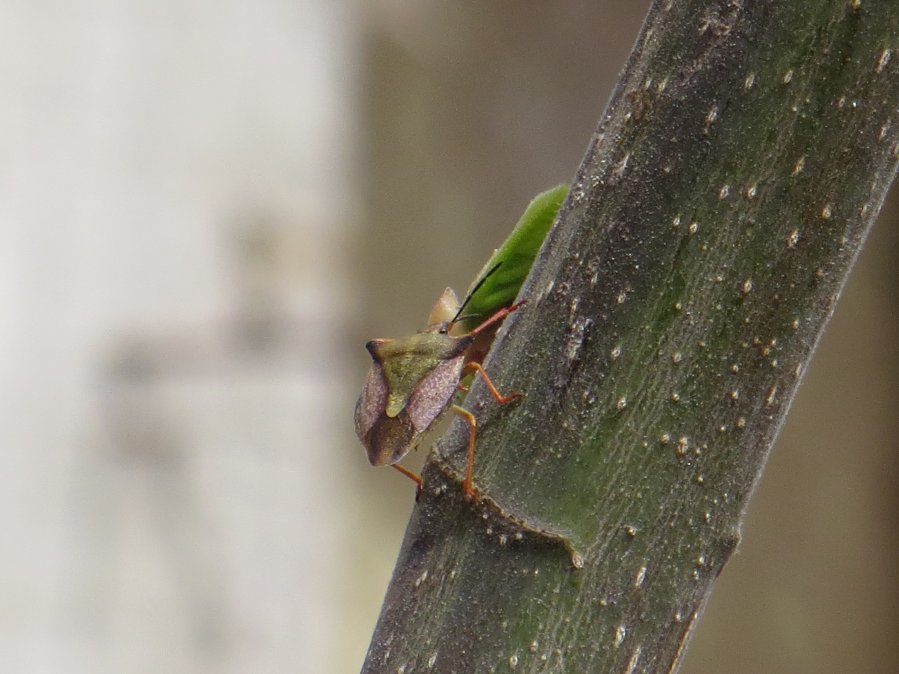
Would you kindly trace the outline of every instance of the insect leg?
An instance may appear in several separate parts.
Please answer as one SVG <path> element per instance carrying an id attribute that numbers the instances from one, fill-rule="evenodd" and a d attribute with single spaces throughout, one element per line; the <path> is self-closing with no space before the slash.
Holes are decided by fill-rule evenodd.
<path id="1" fill-rule="evenodd" d="M 463 483 L 463 490 L 467 498 L 477 501 L 478 497 L 473 487 L 473 471 L 477 422 L 475 416 L 469 411 L 457 405 L 452 406 L 453 411 L 464 418 L 469 425 L 469 442 L 467 454 L 465 477 Z M 501 404 L 507 404 L 521 397 L 520 393 L 515 392 L 505 396 L 500 393 L 480 364 L 472 361 L 465 365 L 465 369 L 472 370 L 480 374 L 494 399 Z"/>
<path id="2" fill-rule="evenodd" d="M 477 422 L 473 414 L 469 411 L 457 405 L 453 405 L 452 410 L 457 414 L 463 417 L 469 425 L 469 442 L 467 454 L 465 477 L 463 483 L 463 491 L 466 497 L 472 500 L 478 500 L 472 484 L 473 478 L 474 451 L 477 426 Z"/>
<path id="3" fill-rule="evenodd" d="M 514 392 L 506 396 L 502 395 L 495 386 L 482 366 L 479 363 L 471 361 L 465 365 L 465 369 L 473 370 L 479 373 L 483 379 L 490 393 L 499 404 L 507 404 L 521 397 L 520 393 Z"/>
<path id="4" fill-rule="evenodd" d="M 416 483 L 418 489 L 420 490 L 422 485 L 422 480 L 420 476 L 398 464 L 391 464 L 391 467 L 395 469 L 399 472 L 412 480 Z"/>
<path id="5" fill-rule="evenodd" d="M 468 334 L 472 335 L 477 334 L 489 326 L 494 324 L 502 320 L 528 302 L 526 300 L 522 300 L 522 301 L 501 309 L 496 312 Z"/>

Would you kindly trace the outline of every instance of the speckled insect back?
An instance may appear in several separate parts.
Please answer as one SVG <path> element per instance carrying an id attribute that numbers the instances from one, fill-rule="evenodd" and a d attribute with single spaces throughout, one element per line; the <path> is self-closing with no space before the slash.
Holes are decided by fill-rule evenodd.
<path id="1" fill-rule="evenodd" d="M 423 331 L 409 337 L 394 339 L 376 339 L 365 344 L 373 360 L 366 383 L 356 407 L 356 432 L 367 451 L 371 464 L 377 466 L 394 464 L 416 447 L 422 436 L 449 407 L 461 377 L 466 353 L 474 338 L 470 336 L 454 337 L 447 334 L 447 323 L 430 326 Z"/>

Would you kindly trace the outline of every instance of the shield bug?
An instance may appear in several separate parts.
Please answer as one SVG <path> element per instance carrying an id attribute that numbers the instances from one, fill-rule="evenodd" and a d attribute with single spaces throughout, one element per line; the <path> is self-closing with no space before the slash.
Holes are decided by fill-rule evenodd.
<path id="1" fill-rule="evenodd" d="M 450 409 L 464 418 L 469 425 L 469 441 L 463 490 L 468 497 L 475 497 L 473 482 L 474 448 L 477 424 L 472 412 L 452 403 L 465 372 L 479 373 L 496 401 L 505 404 L 517 398 L 518 394 L 502 396 L 480 364 L 501 322 L 525 302 L 513 303 L 567 192 L 567 187 L 559 186 L 537 196 L 531 203 L 513 231 L 480 272 L 461 306 L 453 290 L 448 287 L 432 309 L 427 326 L 416 334 L 404 338 L 371 340 L 365 345 L 372 358 L 372 365 L 355 409 L 355 428 L 373 466 L 390 465 L 420 484 L 420 478 L 397 463 L 419 443 L 426 432 Z"/>

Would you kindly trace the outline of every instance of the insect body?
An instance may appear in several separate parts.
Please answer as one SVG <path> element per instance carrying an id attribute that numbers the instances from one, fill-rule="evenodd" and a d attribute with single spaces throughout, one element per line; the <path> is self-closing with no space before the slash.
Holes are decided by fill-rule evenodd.
<path id="1" fill-rule="evenodd" d="M 452 403 L 465 371 L 479 372 L 497 402 L 504 404 L 517 398 L 518 394 L 504 396 L 499 393 L 480 364 L 502 320 L 525 303 L 512 304 L 567 193 L 566 186 L 560 186 L 536 196 L 505 243 L 496 251 L 473 283 L 464 302 L 460 305 L 453 290 L 447 288 L 432 310 L 427 327 L 412 336 L 394 339 L 376 339 L 365 344 L 373 362 L 355 410 L 356 431 L 373 466 L 390 465 L 420 484 L 420 478 L 396 463 L 420 443 L 423 436 L 448 409 L 464 417 L 470 426 L 468 454 L 463 488 L 468 497 L 476 496 L 472 483 L 476 421 L 471 412 Z"/>

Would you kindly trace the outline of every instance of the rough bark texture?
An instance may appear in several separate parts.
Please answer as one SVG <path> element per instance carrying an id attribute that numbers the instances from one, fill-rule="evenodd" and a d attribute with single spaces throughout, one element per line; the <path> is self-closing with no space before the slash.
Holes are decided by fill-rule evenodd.
<path id="1" fill-rule="evenodd" d="M 673 670 L 715 579 L 738 542 L 741 516 L 804 369 L 896 169 L 899 81 L 899 7 L 894 0 L 669 1 L 654 4 L 624 75 L 593 138 L 560 217 L 523 291 L 529 304 L 508 321 L 486 366 L 501 389 L 523 392 L 523 401 L 499 408 L 477 383 L 465 404 L 480 419 L 475 484 L 486 495 L 477 506 L 461 498 L 458 477 L 463 468 L 467 431 L 458 421 L 424 468 L 424 482 L 363 672 L 655 672 Z"/>

